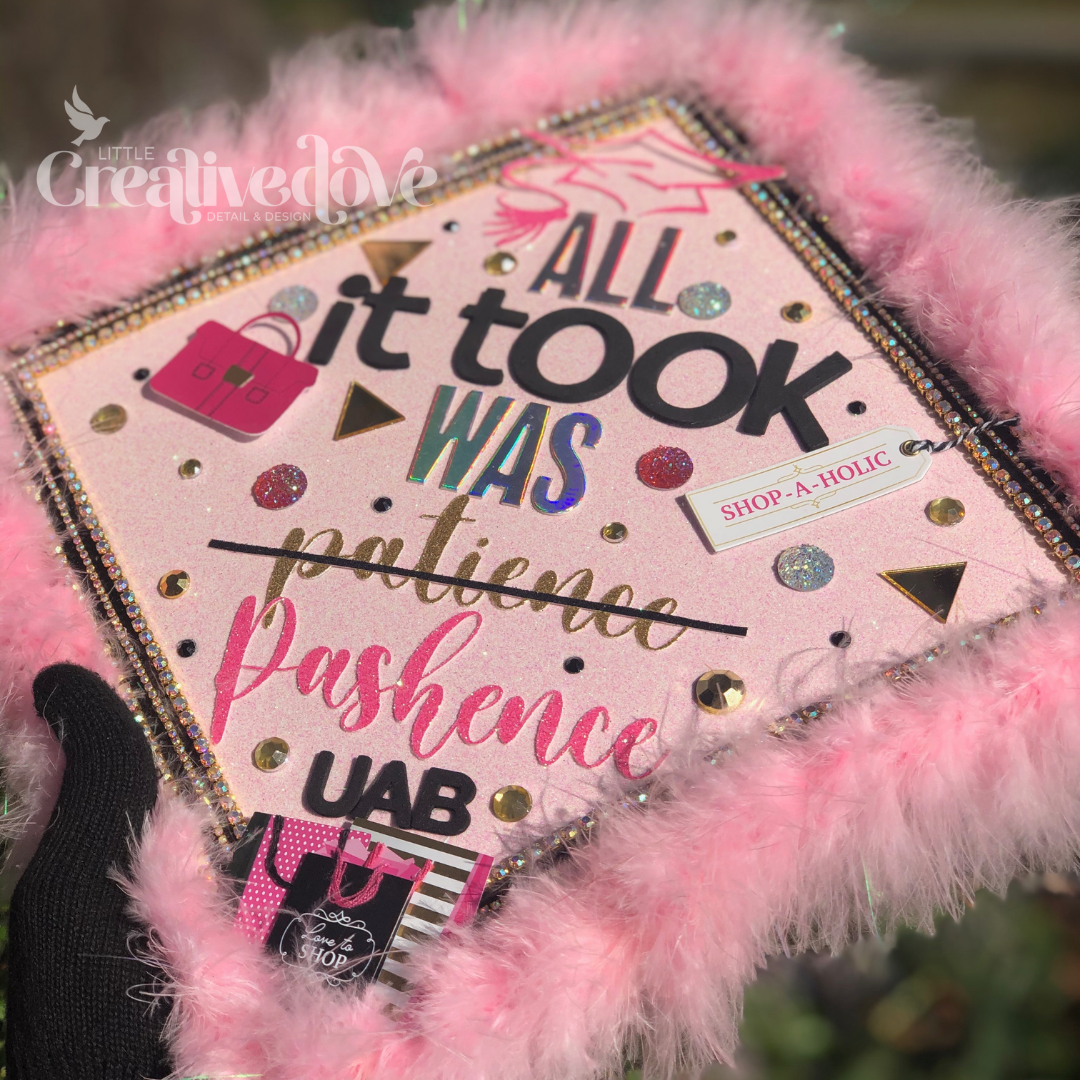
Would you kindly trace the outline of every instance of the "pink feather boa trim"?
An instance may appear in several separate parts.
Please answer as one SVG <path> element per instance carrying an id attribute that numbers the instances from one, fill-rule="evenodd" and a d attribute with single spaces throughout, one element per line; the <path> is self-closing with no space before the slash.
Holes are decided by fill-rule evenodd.
<path id="1" fill-rule="evenodd" d="M 602 836 L 566 869 L 518 888 L 499 921 L 428 950 L 417 972 L 418 991 L 407 1013 L 393 1022 L 374 1005 L 290 980 L 238 936 L 209 868 L 198 810 L 166 798 L 146 832 L 131 890 L 179 998 L 171 1031 L 180 1074 L 288 1078 L 579 1078 L 617 1066 L 622 1045 L 639 1037 L 657 1066 L 670 1068 L 683 1048 L 693 1057 L 727 1054 L 733 1045 L 742 986 L 769 951 L 844 942 L 875 913 L 927 925 L 934 906 L 952 910 L 979 884 L 1000 888 L 1022 866 L 1064 866 L 1074 857 L 1080 816 L 1080 731 L 1072 721 L 1080 682 L 1080 613 L 1068 606 L 967 657 L 952 656 L 907 693 L 888 687 L 852 703 L 796 744 L 745 745 L 724 769 L 689 766 L 672 778 L 668 803 L 605 823 Z M 592 0 L 569 13 L 534 5 L 488 11 L 461 36 L 446 12 L 425 15 L 406 56 L 378 37 L 358 64 L 340 42 L 317 43 L 277 69 L 269 96 L 243 119 L 222 108 L 188 119 L 166 118 L 124 139 L 213 148 L 241 169 L 273 159 L 291 171 L 294 134 L 310 131 L 368 147 L 386 165 L 417 143 L 430 154 L 483 139 L 550 112 L 643 86 L 696 87 L 727 110 L 763 151 L 815 191 L 837 234 L 914 326 L 971 381 L 990 408 L 1022 416 L 1030 451 L 1080 491 L 1080 429 L 1073 383 L 1080 329 L 1076 265 L 1061 210 L 1014 204 L 940 128 L 788 6 L 672 0 L 664 10 Z M 224 223 L 181 228 L 162 213 L 82 214 L 45 205 L 27 182 L 0 231 L 0 323 L 17 338 L 58 317 L 103 306 L 242 234 Z M 9 782 L 39 819 L 46 810 L 56 754 L 29 701 L 31 675 L 53 659 L 105 662 L 85 608 L 66 582 L 40 512 L 14 478 L 0 488 L 5 565 L 0 581 L 0 682 Z M 4 450 L 17 453 L 18 439 L 3 431 Z"/>
<path id="2" fill-rule="evenodd" d="M 232 927 L 223 889 L 209 873 L 200 813 L 172 798 L 164 799 L 148 829 L 132 891 L 141 917 L 156 930 L 156 949 L 177 994 L 172 1042 L 180 1075 L 255 1075 L 270 1080 L 576 1080 L 619 1068 L 621 1047 L 638 1043 L 660 1073 L 679 1061 L 729 1056 L 734 1046 L 743 985 L 772 951 L 841 946 L 862 928 L 880 929 L 899 918 L 930 930 L 935 908 L 958 913 L 977 887 L 1001 889 L 1022 869 L 1067 866 L 1080 848 L 1080 726 L 1075 721 L 1080 662 L 1080 605 L 1072 605 L 1007 631 L 1008 648 L 988 647 L 935 668 L 932 676 L 902 691 L 890 684 L 819 725 L 802 742 L 759 742 L 743 748 L 723 767 L 684 768 L 647 813 L 631 809 L 604 820 L 601 835 L 564 869 L 517 887 L 499 918 L 420 953 L 412 1001 L 394 1024 L 376 1003 L 293 978 Z"/>

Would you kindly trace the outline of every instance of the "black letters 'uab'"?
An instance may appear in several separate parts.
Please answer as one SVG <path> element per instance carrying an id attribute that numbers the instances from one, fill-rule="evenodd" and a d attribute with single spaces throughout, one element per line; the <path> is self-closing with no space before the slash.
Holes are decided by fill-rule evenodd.
<path id="1" fill-rule="evenodd" d="M 302 795 L 303 806 L 311 813 L 330 818 L 366 818 L 376 811 L 389 812 L 394 827 L 445 836 L 459 835 L 467 830 L 471 822 L 468 805 L 476 796 L 476 784 L 465 773 L 429 767 L 422 775 L 415 800 L 411 802 L 405 763 L 398 760 L 386 762 L 368 786 L 367 781 L 371 766 L 371 758 L 361 755 L 353 759 L 345 786 L 338 798 L 328 798 L 326 788 L 335 759 L 333 751 L 325 750 L 315 755 Z"/>

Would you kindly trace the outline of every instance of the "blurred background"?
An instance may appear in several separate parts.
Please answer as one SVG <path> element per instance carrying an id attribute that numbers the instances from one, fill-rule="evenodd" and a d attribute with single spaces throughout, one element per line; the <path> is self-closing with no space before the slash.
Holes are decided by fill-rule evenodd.
<path id="1" fill-rule="evenodd" d="M 75 84 L 95 115 L 110 117 L 113 132 L 181 103 L 192 109 L 227 97 L 246 104 L 260 97 L 267 85 L 267 58 L 293 49 L 312 35 L 330 33 L 358 21 L 396 27 L 410 26 L 416 9 L 431 0 L 71 0 L 5 0 L 0 6 L 0 158 L 15 176 L 73 138 L 62 105 Z M 1080 192 L 1080 2 L 1072 0 L 811 0 L 811 5 L 854 53 L 864 56 L 884 74 L 908 79 L 943 113 L 968 125 L 985 159 L 1025 194 L 1041 197 Z M 442 0 L 458 9 L 461 22 L 476 16 L 478 0 Z M 572 6 L 572 0 L 552 0 L 553 10 Z"/>
<path id="2" fill-rule="evenodd" d="M 1006 899 L 980 894 L 961 922 L 944 921 L 933 938 L 909 932 L 862 941 L 839 957 L 779 958 L 748 992 L 739 1067 L 710 1069 L 707 1080 L 981 1080 L 1080 1076 L 1080 891 L 1074 878 L 1035 876 L 1014 885 Z M 178 105 L 193 109 L 227 97 L 246 105 L 266 91 L 268 58 L 357 22 L 408 28 L 422 0 L 8 0 L 0 4 L 0 161 L 15 178 L 73 137 L 62 107 L 74 84 L 95 115 L 110 117 L 114 132 Z M 811 5 L 849 51 L 863 56 L 883 74 L 904 79 L 970 137 L 981 155 L 1020 195 L 1041 199 L 1080 194 L 1080 0 L 819 0 Z M 478 14 L 484 0 L 446 0 L 463 25 Z"/>

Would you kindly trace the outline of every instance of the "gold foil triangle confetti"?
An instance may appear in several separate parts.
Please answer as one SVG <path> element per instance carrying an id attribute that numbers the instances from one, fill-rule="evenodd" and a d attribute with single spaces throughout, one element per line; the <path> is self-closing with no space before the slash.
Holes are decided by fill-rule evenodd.
<path id="1" fill-rule="evenodd" d="M 967 562 L 882 571 L 879 575 L 942 624 L 946 622 L 960 585 Z"/>
<path id="2" fill-rule="evenodd" d="M 431 242 L 426 241 L 365 241 L 361 246 L 380 284 L 385 287 L 389 279 L 397 274 L 423 251 Z"/>
<path id="3" fill-rule="evenodd" d="M 354 435 L 384 427 L 405 420 L 404 416 L 361 385 L 354 382 L 349 387 L 339 418 L 334 437 L 335 442 Z"/>

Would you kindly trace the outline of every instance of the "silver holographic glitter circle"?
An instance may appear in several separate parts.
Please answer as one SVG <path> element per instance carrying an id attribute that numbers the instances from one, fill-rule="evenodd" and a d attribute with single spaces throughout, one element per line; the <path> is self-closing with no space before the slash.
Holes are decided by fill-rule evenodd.
<path id="1" fill-rule="evenodd" d="M 776 567 L 777 575 L 785 586 L 798 591 L 812 591 L 822 588 L 832 580 L 834 573 L 834 564 L 832 558 L 823 550 L 813 545 L 804 544 L 785 549 L 778 555 Z"/>
<path id="2" fill-rule="evenodd" d="M 276 292 L 271 299 L 268 306 L 269 311 L 288 315 L 298 322 L 305 320 L 314 314 L 318 306 L 318 298 L 315 292 L 302 285 L 290 285 Z"/>
<path id="3" fill-rule="evenodd" d="M 725 313 L 731 307 L 731 296 L 727 289 L 714 282 L 707 281 L 688 286 L 679 293 L 677 302 L 681 311 L 689 317 L 701 320 L 713 319 Z"/>

